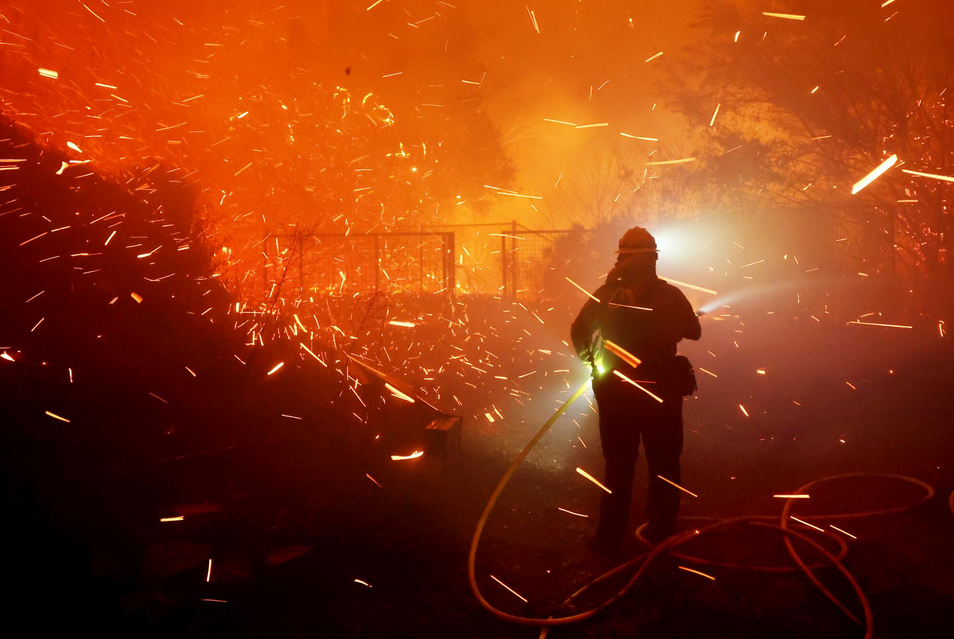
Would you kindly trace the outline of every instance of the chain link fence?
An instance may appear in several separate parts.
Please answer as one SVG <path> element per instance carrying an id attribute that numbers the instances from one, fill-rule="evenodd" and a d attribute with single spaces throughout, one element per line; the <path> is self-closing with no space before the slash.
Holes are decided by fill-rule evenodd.
<path id="1" fill-rule="evenodd" d="M 263 245 L 264 261 L 262 276 L 262 285 L 265 299 L 273 298 L 279 290 L 287 297 L 293 291 L 297 296 L 306 297 L 329 295 L 347 296 L 372 291 L 381 291 L 391 295 L 433 293 L 450 293 L 456 290 L 454 258 L 456 252 L 453 233 L 408 232 L 404 233 L 376 233 L 356 235 L 334 234 L 294 234 L 274 236 Z"/>
<path id="2" fill-rule="evenodd" d="M 434 226 L 429 230 L 388 233 L 348 234 L 288 234 L 271 236 L 262 246 L 264 263 L 252 286 L 242 285 L 244 298 L 273 299 L 278 291 L 286 299 L 322 296 L 346 296 L 377 291 L 390 295 L 417 294 L 476 295 L 519 301 L 552 300 L 566 294 L 565 275 L 572 278 L 585 265 L 585 249 L 595 238 L 598 232 L 579 227 L 565 230 L 533 230 L 513 222 Z M 777 247 L 790 247 L 803 262 L 844 273 L 862 272 L 871 275 L 895 274 L 895 234 L 891 216 L 875 211 L 860 209 L 838 211 L 795 209 L 777 210 L 753 217 L 729 212 L 696 218 L 723 229 L 736 229 L 739 238 L 754 253 L 769 252 Z"/>

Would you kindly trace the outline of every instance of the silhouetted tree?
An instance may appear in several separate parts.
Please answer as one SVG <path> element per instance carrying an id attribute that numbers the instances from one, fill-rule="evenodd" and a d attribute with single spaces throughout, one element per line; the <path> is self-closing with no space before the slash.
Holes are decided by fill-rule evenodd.
<path id="1" fill-rule="evenodd" d="M 954 5 L 944 0 L 891 4 L 849 1 L 793 0 L 783 4 L 710 3 L 698 23 L 703 45 L 690 50 L 676 67 L 668 86 L 674 106 L 695 123 L 702 138 L 696 175 L 712 205 L 758 210 L 762 207 L 805 206 L 826 209 L 845 218 L 863 221 L 884 237 L 889 252 L 893 249 L 899 266 L 928 277 L 953 274 L 954 231 L 949 209 L 953 193 L 951 181 L 913 175 L 907 171 L 954 176 L 954 140 L 948 91 L 954 81 L 954 35 L 949 26 L 954 18 Z M 895 153 L 899 165 L 853 197 L 852 186 Z M 789 13 L 788 19 L 766 15 L 762 10 Z"/>

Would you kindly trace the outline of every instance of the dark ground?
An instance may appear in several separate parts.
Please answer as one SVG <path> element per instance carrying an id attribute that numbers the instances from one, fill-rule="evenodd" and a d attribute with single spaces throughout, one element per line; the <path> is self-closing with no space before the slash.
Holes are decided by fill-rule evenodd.
<path id="1" fill-rule="evenodd" d="M 88 439 L 75 425 L 23 417 L 31 402 L 17 396 L 2 443 L 7 548 L 5 617 L 13 627 L 31 627 L 37 635 L 67 630 L 112 635 L 407 637 L 414 636 L 534 637 L 538 631 L 504 624 L 480 609 L 466 585 L 466 554 L 475 523 L 490 492 L 517 451 L 570 391 L 556 378 L 525 407 L 508 403 L 503 422 L 465 424 L 463 455 L 444 471 L 425 459 L 402 463 L 374 484 L 355 466 L 319 414 L 292 429 L 170 461 L 154 450 L 149 463 Z M 683 514 L 717 517 L 780 513 L 782 502 L 771 497 L 825 476 L 860 471 L 898 473 L 925 480 L 937 490 L 936 498 L 911 512 L 840 524 L 855 536 L 845 562 L 871 599 L 878 638 L 944 636 L 954 607 L 954 521 L 946 502 L 954 485 L 950 348 L 936 333 L 821 325 L 778 318 L 747 327 L 740 349 L 735 325 L 709 323 L 704 341 L 684 348 L 698 365 L 718 372 L 718 379 L 699 373 L 699 398 L 687 401 L 683 484 L 700 496 L 683 500 Z M 547 616 L 566 596 L 612 566 L 585 546 L 594 521 L 566 515 L 557 506 L 595 516 L 599 490 L 572 471 L 577 466 L 602 474 L 595 417 L 583 398 L 559 422 L 518 472 L 491 519 L 478 556 L 478 575 L 484 595 L 503 610 Z M 552 631 L 551 636 L 734 637 L 862 637 L 799 573 L 778 575 L 696 566 L 717 578 L 713 581 L 679 570 L 668 560 L 609 612 L 587 623 Z M 878 509 L 918 500 L 918 489 L 887 480 L 874 479 L 821 487 L 811 505 L 820 513 Z M 698 552 L 760 563 L 787 563 L 777 538 L 735 531 L 712 539 Z M 858 608 L 836 573 L 822 569 L 822 576 L 853 610 Z M 488 578 L 494 574 L 531 601 L 526 605 Z M 116 423 L 136 429 L 136 415 L 115 414 Z M 45 404 L 54 390 L 37 388 L 36 405 Z M 635 495 L 641 495 L 646 479 L 642 464 Z M 160 518 L 185 514 L 184 521 L 161 523 Z"/>

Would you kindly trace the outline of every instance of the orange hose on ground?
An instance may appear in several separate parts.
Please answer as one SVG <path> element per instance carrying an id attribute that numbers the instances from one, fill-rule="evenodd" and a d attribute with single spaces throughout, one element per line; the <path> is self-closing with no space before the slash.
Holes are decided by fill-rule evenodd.
<path id="1" fill-rule="evenodd" d="M 564 607 L 591 587 L 626 569 L 639 565 L 639 569 L 623 588 L 605 602 L 587 611 L 563 617 L 538 618 L 515 615 L 497 609 L 484 598 L 477 583 L 475 568 L 477 550 L 486 523 L 499 497 L 519 466 L 555 422 L 586 389 L 591 382 L 587 381 L 569 398 L 539 430 L 507 469 L 484 508 L 472 538 L 468 558 L 468 578 L 471 591 L 482 607 L 496 617 L 510 623 L 544 628 L 543 635 L 549 627 L 573 624 L 589 619 L 622 598 L 643 576 L 651 564 L 664 552 L 669 552 L 702 536 L 716 531 L 739 526 L 752 526 L 777 531 L 783 535 L 787 549 L 798 567 L 821 592 L 851 619 L 865 627 L 865 639 L 873 638 L 873 620 L 870 605 L 859 584 L 840 561 L 847 549 L 842 540 L 829 533 L 825 533 L 838 540 L 844 550 L 837 557 L 806 535 L 788 527 L 789 515 L 794 499 L 787 500 L 782 513 L 780 525 L 767 522 L 773 518 L 766 516 L 740 517 L 721 521 L 694 531 L 688 531 L 669 538 L 648 552 L 640 555 L 604 574 L 572 595 L 564 603 Z M 863 610 L 863 623 L 817 579 L 811 569 L 795 551 L 791 543 L 791 538 L 797 538 L 817 551 L 842 574 L 855 591 Z M 871 473 L 854 473 L 815 480 L 799 489 L 797 494 L 819 484 L 840 479 L 875 476 L 899 479 L 925 488 L 926 496 L 918 502 L 891 509 L 842 514 L 805 517 L 805 521 L 839 521 L 902 512 L 924 503 L 935 494 L 931 485 L 909 477 Z M 779 571 L 778 567 L 728 564 L 677 554 L 685 560 L 734 568 L 767 571 Z M 951 509 L 954 514 L 954 492 L 949 499 Z"/>

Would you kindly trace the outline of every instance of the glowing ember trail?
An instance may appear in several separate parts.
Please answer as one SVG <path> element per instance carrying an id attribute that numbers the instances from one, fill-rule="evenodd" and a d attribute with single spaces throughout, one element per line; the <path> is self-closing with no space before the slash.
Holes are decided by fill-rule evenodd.
<path id="1" fill-rule="evenodd" d="M 636 310 L 648 311 L 652 311 L 652 308 L 630 305 L 614 302 L 609 302 L 609 306 L 624 308 L 628 308 Z"/>
<path id="2" fill-rule="evenodd" d="M 789 516 L 790 519 L 820 532 L 824 532 L 825 531 L 821 528 L 803 520 L 793 516 Z"/>
<path id="3" fill-rule="evenodd" d="M 769 17 L 792 20 L 800 21 L 804 21 L 807 17 L 803 15 L 793 14 L 779 13 L 767 12 L 763 12 L 763 15 Z"/>
<path id="4" fill-rule="evenodd" d="M 842 529 L 831 524 L 829 524 L 829 527 L 853 539 L 857 540 L 857 537 L 849 533 Z"/>
<path id="5" fill-rule="evenodd" d="M 715 577 L 699 571 L 686 567 L 682 566 L 678 566 L 679 569 L 688 572 L 701 576 L 710 580 L 715 581 Z"/>
<path id="6" fill-rule="evenodd" d="M 648 395 L 658 402 L 663 404 L 664 400 L 647 389 L 618 370 L 614 370 L 613 373 L 622 379 L 626 382 L 634 386 Z"/>
<path id="7" fill-rule="evenodd" d="M 581 291 L 586 295 L 597 303 L 601 303 L 599 299 L 594 296 L 581 286 L 572 280 L 567 276 L 564 278 L 575 287 Z"/>
<path id="8" fill-rule="evenodd" d="M 633 135 L 622 132 L 620 132 L 620 135 L 627 138 L 640 140 L 645 141 L 657 142 L 660 140 L 657 138 L 646 137 Z"/>
<path id="9" fill-rule="evenodd" d="M 392 461 L 404 461 L 416 459 L 422 457 L 425 453 L 422 451 L 415 451 L 408 455 L 391 455 L 390 457 Z"/>
<path id="10" fill-rule="evenodd" d="M 898 162 L 898 155 L 892 155 L 881 163 L 878 167 L 873 170 L 866 176 L 853 185 L 851 192 L 853 196 L 868 186 L 886 172 Z"/>
<path id="11" fill-rule="evenodd" d="M 920 172 L 906 169 L 902 169 L 902 172 L 908 174 L 920 177 L 924 177 L 937 180 L 949 182 L 954 182 L 954 176 L 951 176 L 935 174 Z"/>
<path id="12" fill-rule="evenodd" d="M 889 324 L 865 322 L 858 320 L 856 321 L 849 321 L 848 324 L 851 325 L 874 326 L 877 327 L 898 328 L 903 329 L 911 329 L 914 327 L 911 325 L 903 325 Z"/>
<path id="13" fill-rule="evenodd" d="M 493 575 L 490 575 L 491 578 L 511 593 L 523 601 L 523 602 L 528 603 L 527 599 L 518 593 L 499 579 Z"/>
<path id="14" fill-rule="evenodd" d="M 615 355 L 634 368 L 638 367 L 642 363 L 640 359 L 630 353 L 622 347 L 616 344 L 610 340 L 606 340 L 604 343 L 607 350 Z"/>
<path id="15" fill-rule="evenodd" d="M 706 293 L 712 295 L 719 295 L 716 291 L 698 286 L 696 285 L 690 284 L 673 279 L 661 276 L 657 276 L 661 279 L 672 284 L 686 288 Z"/>
<path id="16" fill-rule="evenodd" d="M 654 161 L 646 162 L 644 166 L 657 166 L 674 165 L 690 163 L 697 161 L 695 157 L 690 157 L 688 158 L 678 159 L 674 160 L 660 161 Z"/>
<path id="17" fill-rule="evenodd" d="M 400 391 L 394 387 L 389 383 L 385 383 L 385 387 L 397 398 L 410 403 L 415 403 L 415 399 L 408 395 Z"/>
<path id="18" fill-rule="evenodd" d="M 698 497 L 698 495 L 686 489 L 674 482 L 660 475 L 657 475 L 658 478 L 671 485 L 675 487 L 685 493 L 693 497 Z"/>
<path id="19" fill-rule="evenodd" d="M 324 367 L 326 368 L 329 366 L 325 362 L 314 353 L 311 349 L 304 345 L 304 343 L 299 343 L 300 347 L 304 350 L 310 355 Z"/>
<path id="20" fill-rule="evenodd" d="M 584 477 L 596 485 L 610 495 L 613 492 L 601 483 L 595 478 L 591 475 L 579 467 L 577 467 L 576 472 Z"/>

